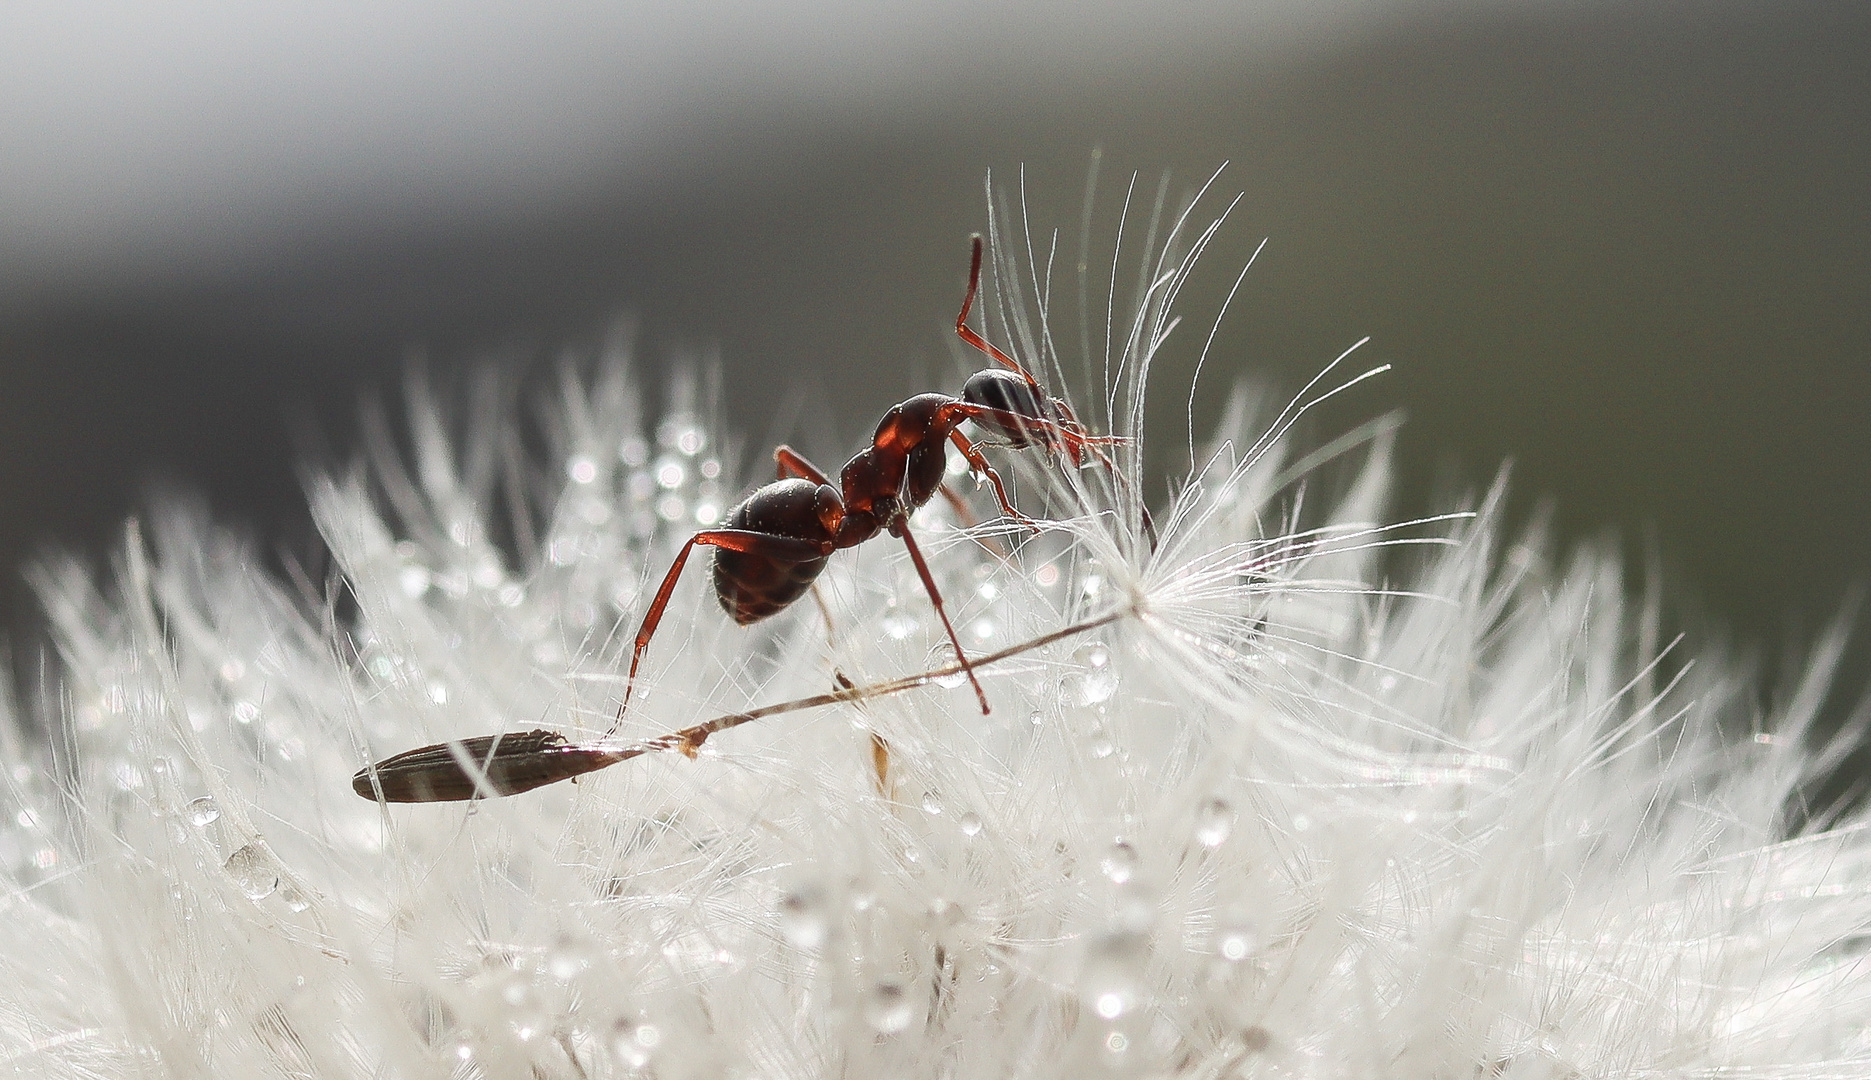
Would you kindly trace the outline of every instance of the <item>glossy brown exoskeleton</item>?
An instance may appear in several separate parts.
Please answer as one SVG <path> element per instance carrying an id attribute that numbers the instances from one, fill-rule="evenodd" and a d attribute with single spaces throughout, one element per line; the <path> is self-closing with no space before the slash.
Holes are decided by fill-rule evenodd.
<path id="1" fill-rule="evenodd" d="M 946 445 L 954 444 L 972 468 L 990 481 L 1003 514 L 1017 521 L 1028 521 L 1011 505 L 1001 478 L 974 443 L 957 429 L 970 419 L 1016 449 L 1036 444 L 1079 465 L 1089 456 L 1104 457 L 1097 445 L 1117 440 L 1089 435 L 1064 402 L 1047 395 L 1029 371 L 966 325 L 979 286 L 984 245 L 974 237 L 969 286 L 955 324 L 959 337 L 1003 366 L 978 372 L 965 381 L 960 398 L 937 393 L 920 394 L 891 408 L 880 421 L 870 445 L 845 464 L 835 486 L 827 475 L 787 445 L 774 450 L 779 479 L 757 490 L 730 511 L 722 527 L 697 532 L 679 552 L 647 610 L 636 637 L 620 718 L 630 701 L 638 668 L 692 549 L 698 545 L 715 547 L 714 584 L 722 607 L 743 626 L 771 616 L 800 599 L 824 569 L 831 554 L 886 533 L 902 539 L 985 715 L 990 708 L 946 613 L 939 591 L 908 527 L 909 516 L 938 493 L 944 477 Z"/>
<path id="2" fill-rule="evenodd" d="M 699 531 L 684 544 L 658 587 L 636 635 L 619 721 L 630 701 L 639 667 L 692 550 L 699 545 L 715 548 L 714 585 L 722 607 L 743 626 L 774 615 L 800 599 L 824 570 L 831 554 L 886 533 L 902 539 L 984 713 L 989 704 L 944 609 L 941 595 L 908 526 L 909 516 L 942 489 L 948 444 L 991 484 L 1002 513 L 1016 521 L 1031 524 L 1010 502 L 1001 478 L 976 444 L 957 429 L 970 419 L 1011 448 L 1038 446 L 1078 467 L 1090 457 L 1111 466 L 1100 446 L 1120 440 L 1089 434 L 1062 400 L 1049 397 L 1026 369 L 966 324 L 979 287 L 984 245 L 978 235 L 973 242 L 970 281 L 955 327 L 960 338 L 1002 366 L 979 371 L 965 381 L 960 398 L 929 392 L 900 403 L 883 415 L 869 446 L 845 464 L 835 485 L 826 474 L 786 445 L 773 452 L 779 476 L 730 510 L 721 527 Z M 590 772 L 652 750 L 674 749 L 692 754 L 717 726 L 704 725 L 638 744 L 572 743 L 546 730 L 461 740 L 408 751 L 358 771 L 352 785 L 360 796 L 394 802 L 456 801 L 487 795 L 512 794 Z M 888 756 L 877 741 L 881 784 Z M 766 712 L 755 710 L 732 718 L 737 724 Z M 824 704 L 841 698 L 836 692 L 820 699 Z"/>

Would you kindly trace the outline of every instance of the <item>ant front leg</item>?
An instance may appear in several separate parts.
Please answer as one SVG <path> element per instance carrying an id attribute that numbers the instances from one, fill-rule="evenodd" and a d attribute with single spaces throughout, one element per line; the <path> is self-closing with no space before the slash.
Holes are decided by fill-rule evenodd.
<path id="1" fill-rule="evenodd" d="M 915 566 L 955 652 L 958 663 L 972 685 L 984 716 L 991 713 L 986 697 L 945 610 L 942 598 L 931 573 L 921 553 L 908 528 L 906 520 L 900 519 L 889 529 L 893 534 L 903 539 Z"/>
<path id="2" fill-rule="evenodd" d="M 800 562 L 829 555 L 834 547 L 828 542 L 813 541 L 747 530 L 720 529 L 698 532 L 685 543 L 672 564 L 647 610 L 636 636 L 624 696 L 607 737 L 618 730 L 630 702 L 641 659 L 656 630 L 691 551 L 700 545 Z"/>
<path id="3" fill-rule="evenodd" d="M 969 440 L 958 430 L 951 430 L 950 440 L 958 449 L 974 471 L 985 476 L 991 484 L 1003 515 L 1012 520 L 1027 527 L 1037 534 L 1042 531 L 1034 521 L 1014 508 L 1006 491 L 1001 477 L 981 452 L 979 446 Z"/>
<path id="4" fill-rule="evenodd" d="M 967 319 L 979 289 L 984 250 L 983 238 L 978 233 L 972 237 L 972 253 L 969 285 L 955 325 L 957 334 L 966 344 L 1020 375 L 1036 397 L 1043 399 L 1043 391 L 1036 379 L 1024 366 L 988 341 L 967 325 Z"/>

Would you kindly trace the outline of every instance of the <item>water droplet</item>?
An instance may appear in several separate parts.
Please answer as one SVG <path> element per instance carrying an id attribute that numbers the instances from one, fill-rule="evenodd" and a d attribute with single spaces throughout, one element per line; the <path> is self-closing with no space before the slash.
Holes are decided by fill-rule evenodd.
<path id="1" fill-rule="evenodd" d="M 399 584 L 405 596 L 412 599 L 419 599 L 428 591 L 432 583 L 431 572 L 424 566 L 404 566 L 399 572 Z"/>
<path id="2" fill-rule="evenodd" d="M 945 897 L 938 896 L 930 901 L 927 911 L 937 927 L 948 927 L 958 925 L 964 920 L 964 914 L 960 905 Z"/>
<path id="3" fill-rule="evenodd" d="M 632 1070 L 644 1070 L 651 1062 L 656 1048 L 662 1040 L 662 1034 L 656 1026 L 645 1021 L 628 1018 L 617 1021 L 613 1027 L 610 1047 L 613 1057 Z"/>
<path id="4" fill-rule="evenodd" d="M 822 947 L 829 935 L 829 900 L 824 890 L 816 884 L 807 884 L 793 890 L 780 899 L 777 910 L 782 935 L 795 947 L 805 951 L 814 951 Z"/>
<path id="5" fill-rule="evenodd" d="M 881 621 L 882 627 L 887 636 L 894 640 L 903 640 L 909 637 L 917 628 L 917 621 L 906 614 L 899 612 L 892 612 L 884 617 Z"/>
<path id="6" fill-rule="evenodd" d="M 1107 701 L 1115 694 L 1119 680 L 1117 670 L 1110 665 L 1111 656 L 1109 648 L 1101 642 L 1090 642 L 1075 651 L 1074 658 L 1084 669 L 1068 676 L 1061 684 L 1067 699 L 1081 705 L 1095 705 Z"/>
<path id="7" fill-rule="evenodd" d="M 862 1009 L 865 1019 L 870 1026 L 881 1033 L 890 1034 L 901 1032 L 908 1028 L 913 1018 L 913 1006 L 908 991 L 902 983 L 893 979 L 884 979 L 875 983 L 863 992 Z"/>
<path id="8" fill-rule="evenodd" d="M 1093 757 L 1100 760 L 1110 757 L 1115 751 L 1115 745 L 1108 732 L 1101 727 L 1092 732 L 1089 748 Z"/>
<path id="9" fill-rule="evenodd" d="M 1097 1015 L 1107 1020 L 1115 1020 L 1136 1009 L 1142 1002 L 1144 995 L 1144 979 L 1150 956 L 1149 938 L 1145 934 L 1126 931 L 1118 931 L 1099 935 L 1090 941 L 1078 984 L 1079 996 Z"/>
<path id="10" fill-rule="evenodd" d="M 657 437 L 659 444 L 673 448 L 687 456 L 698 454 L 706 444 L 706 432 L 693 416 L 683 415 L 666 420 L 658 426 Z"/>
<path id="11" fill-rule="evenodd" d="M 197 827 L 204 827 L 216 821 L 220 816 L 220 810 L 214 798 L 210 796 L 203 796 L 190 802 L 186 809 L 186 815 L 190 823 Z"/>
<path id="12" fill-rule="evenodd" d="M 1034 727 L 1043 726 L 1045 718 L 1043 713 L 1037 709 L 1029 713 L 1029 721 Z"/>
<path id="13" fill-rule="evenodd" d="M 959 825 L 962 832 L 969 837 L 977 836 L 982 830 L 984 824 L 978 815 L 971 811 L 963 814 L 959 820 Z"/>
<path id="14" fill-rule="evenodd" d="M 1216 956 L 1231 963 L 1240 963 L 1251 958 L 1262 947 L 1258 927 L 1251 917 L 1240 911 L 1225 911 L 1218 916 L 1212 940 Z"/>
<path id="15" fill-rule="evenodd" d="M 288 882 L 280 887 L 279 894 L 286 907 L 294 913 L 302 912 L 310 908 L 312 903 L 309 897 Z"/>
<path id="16" fill-rule="evenodd" d="M 260 900 L 272 894 L 278 886 L 279 879 L 277 870 L 268 854 L 254 844 L 247 844 L 238 849 L 227 858 L 223 867 L 243 893 L 250 899 Z"/>
<path id="17" fill-rule="evenodd" d="M 500 987 L 500 995 L 504 1004 L 512 1008 L 520 1008 L 526 1006 L 532 998 L 533 990 L 531 983 L 523 974 L 515 972 L 504 980 Z"/>
<path id="18" fill-rule="evenodd" d="M 1099 864 L 1100 870 L 1106 878 L 1115 884 L 1123 884 L 1131 880 L 1135 873 L 1137 862 L 1137 855 L 1135 849 L 1128 842 L 1118 841 L 1109 848 L 1101 858 Z"/>
<path id="19" fill-rule="evenodd" d="M 576 978 L 591 966 L 591 957 L 588 950 L 575 940 L 568 937 L 558 940 L 546 959 L 547 972 L 557 981 L 568 982 Z"/>
<path id="20" fill-rule="evenodd" d="M 1197 809 L 1195 835 L 1199 843 L 1208 848 L 1217 848 L 1226 841 L 1231 834 L 1235 823 L 1235 812 L 1231 804 L 1219 797 L 1211 797 L 1202 801 Z"/>
<path id="21" fill-rule="evenodd" d="M 936 792 L 930 791 L 923 794 L 921 804 L 923 811 L 931 815 L 938 815 L 943 814 L 944 806 L 942 801 Z"/>
<path id="22" fill-rule="evenodd" d="M 947 689 L 957 688 L 967 682 L 967 673 L 959 671 L 934 676 L 932 680 L 937 686 Z"/>
<path id="23" fill-rule="evenodd" d="M 673 490 L 680 487 L 686 478 L 687 472 L 682 462 L 672 457 L 658 458 L 652 470 L 657 485 L 666 490 Z"/>
<path id="24" fill-rule="evenodd" d="M 573 455 L 567 462 L 566 469 L 568 477 L 574 482 L 580 484 L 590 484 L 596 479 L 598 470 L 596 462 L 588 455 Z"/>

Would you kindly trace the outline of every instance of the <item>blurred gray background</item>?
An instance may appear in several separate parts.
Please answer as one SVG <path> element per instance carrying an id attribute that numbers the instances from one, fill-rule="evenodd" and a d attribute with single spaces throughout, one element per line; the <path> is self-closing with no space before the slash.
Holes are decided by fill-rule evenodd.
<path id="1" fill-rule="evenodd" d="M 1203 377 L 1214 393 L 1245 374 L 1291 389 L 1356 338 L 1396 371 L 1348 396 L 1323 430 L 1406 408 L 1404 513 L 1423 507 L 1438 484 L 1480 484 L 1511 457 L 1519 513 L 1550 497 L 1563 538 L 1614 537 L 1661 554 L 1678 612 L 1704 642 L 1725 633 L 1768 658 L 1811 638 L 1871 567 L 1871 364 L 1871 7 L 1860 0 L 1778 3 L 963 3 L 549 4 L 14 4 L 0 9 L 0 602 L 14 642 L 31 641 L 32 602 L 15 568 L 54 542 L 102 560 L 152 483 L 206 493 L 218 517 L 288 549 L 308 545 L 293 428 L 319 429 L 343 446 L 364 395 L 394 390 L 414 353 L 443 375 L 490 357 L 538 364 L 633 312 L 646 362 L 719 352 L 728 417 L 755 439 L 786 438 L 837 461 L 894 400 L 952 382 L 948 326 L 966 274 L 966 234 L 984 227 L 983 174 L 1011 183 L 1024 165 L 1036 221 L 1075 234 L 1092 147 L 1103 147 L 1102 216 L 1134 169 L 1182 194 L 1227 160 L 1218 189 L 1246 195 L 1187 300 L 1191 313 L 1210 312 L 1255 243 L 1271 240 L 1236 301 Z M 1160 375 L 1176 418 L 1201 325 Z M 1858 643 L 1851 678 L 1861 682 L 1871 651 Z M 775 430 L 776 401 L 799 409 Z"/>

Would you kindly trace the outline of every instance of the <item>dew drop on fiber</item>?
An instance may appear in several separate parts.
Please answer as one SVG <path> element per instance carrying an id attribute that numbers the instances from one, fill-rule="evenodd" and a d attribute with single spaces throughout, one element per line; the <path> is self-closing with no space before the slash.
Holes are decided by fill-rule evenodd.
<path id="1" fill-rule="evenodd" d="M 186 809 L 186 815 L 190 823 L 199 828 L 212 824 L 220 817 L 220 810 L 214 798 L 210 796 L 203 796 L 190 802 Z"/>
<path id="2" fill-rule="evenodd" d="M 1202 846 L 1212 849 L 1220 846 L 1231 836 L 1235 823 L 1235 812 L 1231 804 L 1219 797 L 1210 797 L 1202 801 L 1197 809 L 1195 831 L 1196 838 Z"/>
<path id="3" fill-rule="evenodd" d="M 1106 1020 L 1116 1020 L 1138 1008 L 1144 1002 L 1147 968 L 1150 958 L 1149 938 L 1146 934 L 1128 931 L 1115 931 L 1098 935 L 1090 941 L 1077 987 L 1080 998 L 1095 1014 Z"/>
<path id="4" fill-rule="evenodd" d="M 1093 641 L 1082 646 L 1073 653 L 1074 660 L 1082 669 L 1066 677 L 1062 686 L 1068 700 L 1079 705 L 1098 705 L 1110 700 L 1116 692 L 1119 682 L 1118 673 L 1111 663 L 1111 652 L 1103 642 Z"/>
<path id="5" fill-rule="evenodd" d="M 1261 940 L 1259 929 L 1252 919 L 1239 912 L 1224 912 L 1218 919 L 1213 936 L 1213 950 L 1219 958 L 1232 964 L 1242 963 L 1250 959 L 1260 950 Z"/>
<path id="6" fill-rule="evenodd" d="M 223 867 L 245 896 L 254 900 L 261 900 L 272 894 L 278 887 L 279 879 L 277 870 L 268 854 L 253 844 L 247 844 L 238 849 L 227 858 Z"/>
<path id="7" fill-rule="evenodd" d="M 791 945 L 805 951 L 814 951 L 822 947 L 829 936 L 830 917 L 830 902 L 823 889 L 815 885 L 804 885 L 789 892 L 781 898 L 777 906 L 777 914 L 782 934 Z"/>
<path id="8" fill-rule="evenodd" d="M 545 959 L 547 971 L 558 982 L 571 982 L 591 966 L 590 951 L 574 939 L 562 938 L 556 943 Z"/>
<path id="9" fill-rule="evenodd" d="M 1104 876 L 1114 884 L 1121 885 L 1131 880 L 1135 873 L 1137 862 L 1137 854 L 1133 846 L 1123 841 L 1118 841 L 1109 848 L 1100 859 L 1099 867 Z"/>
<path id="10" fill-rule="evenodd" d="M 612 1056 L 621 1064 L 632 1070 L 644 1070 L 651 1064 L 656 1049 L 662 1041 L 662 1034 L 656 1026 L 645 1021 L 627 1018 L 619 1021 L 613 1026 L 609 1046 Z"/>
<path id="11" fill-rule="evenodd" d="M 863 992 L 862 1011 L 866 1022 L 879 1033 L 894 1034 L 907 1030 L 913 1018 L 913 1005 L 908 991 L 902 983 L 893 979 L 883 979 L 874 983 Z"/>

